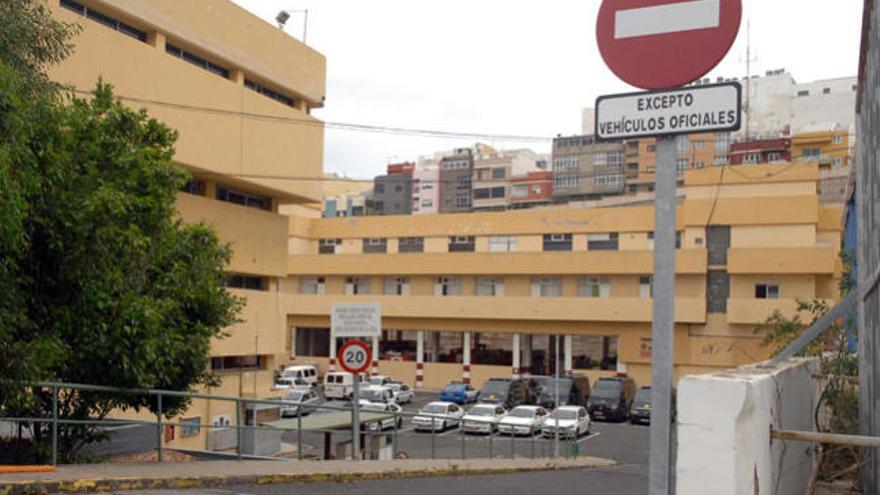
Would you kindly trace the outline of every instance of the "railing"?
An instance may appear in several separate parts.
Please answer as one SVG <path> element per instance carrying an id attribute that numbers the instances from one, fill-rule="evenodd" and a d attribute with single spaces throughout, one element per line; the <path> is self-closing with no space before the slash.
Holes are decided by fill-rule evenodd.
<path id="1" fill-rule="evenodd" d="M 0 423 L 35 425 L 49 425 L 51 442 L 51 464 L 57 465 L 59 457 L 59 426 L 64 425 L 105 428 L 135 425 L 156 426 L 156 436 L 154 445 L 157 462 L 163 462 L 165 450 L 184 450 L 165 446 L 163 437 L 165 427 L 191 428 L 199 431 L 235 428 L 235 459 L 266 457 L 244 453 L 244 436 L 247 431 L 295 432 L 296 459 L 301 460 L 305 457 L 304 437 L 313 434 L 324 435 L 324 458 L 332 446 L 328 443 L 334 434 L 353 438 L 354 425 L 351 421 L 346 428 L 320 429 L 303 427 L 304 415 L 344 411 L 353 415 L 353 406 L 324 404 L 306 405 L 287 400 L 249 398 L 152 389 L 126 389 L 92 385 L 50 382 L 39 382 L 25 385 L 30 390 L 49 390 L 52 400 L 52 409 L 50 417 L 16 417 L 4 416 L 0 408 Z M 361 406 L 362 424 L 360 430 L 362 451 L 356 457 L 361 459 L 379 456 L 377 451 L 372 452 L 362 447 L 368 444 L 363 439 L 377 436 L 389 443 L 391 459 L 417 457 L 421 455 L 436 459 L 441 448 L 443 458 L 484 458 L 505 457 L 501 444 L 506 443 L 506 457 L 578 457 L 582 436 L 556 429 L 546 437 L 542 427 L 531 428 L 523 438 L 515 434 L 503 437 L 496 419 L 468 418 L 467 425 L 486 424 L 489 431 L 486 435 L 472 436 L 465 427 L 461 417 L 399 410 L 384 412 Z M 110 418 L 74 419 L 64 417 L 59 414 L 59 394 L 61 390 L 131 395 L 145 395 L 155 398 L 155 420 Z M 219 425 L 177 421 L 167 418 L 163 411 L 163 398 L 200 399 L 235 403 L 235 424 Z M 288 408 L 296 407 L 296 428 L 288 428 L 261 424 L 243 424 L 242 413 L 250 405 L 263 405 L 280 408 Z M 413 451 L 408 453 L 401 448 L 402 434 L 419 430 L 430 433 L 426 449 L 422 435 L 414 435 L 410 444 Z M 191 449 L 187 451 L 216 455 L 225 453 L 209 450 L 205 439 L 205 450 Z M 364 419 L 364 413 L 380 413 L 379 419 Z M 415 417 L 424 418 L 420 427 L 413 421 Z M 547 420 L 547 427 L 553 427 L 553 420 Z M 350 440 L 336 445 L 352 445 Z M 404 427 L 408 419 L 411 427 Z"/>

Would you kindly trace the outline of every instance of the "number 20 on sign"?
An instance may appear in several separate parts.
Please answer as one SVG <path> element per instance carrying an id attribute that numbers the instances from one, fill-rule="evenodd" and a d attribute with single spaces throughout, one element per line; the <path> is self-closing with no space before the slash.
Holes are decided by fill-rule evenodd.
<path id="1" fill-rule="evenodd" d="M 339 349 L 338 360 L 340 365 L 344 370 L 354 374 L 363 373 L 369 368 L 371 361 L 371 349 L 365 342 L 354 340 L 346 343 Z"/>

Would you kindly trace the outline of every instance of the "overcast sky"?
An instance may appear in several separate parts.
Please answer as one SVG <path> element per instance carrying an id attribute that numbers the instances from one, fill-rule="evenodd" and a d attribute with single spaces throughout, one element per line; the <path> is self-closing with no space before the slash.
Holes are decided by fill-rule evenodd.
<path id="1" fill-rule="evenodd" d="M 327 121 L 487 134 L 542 136 L 568 135 L 581 132 L 581 108 L 592 105 L 598 95 L 633 90 L 615 77 L 603 63 L 595 42 L 595 20 L 601 0 L 232 0 L 271 23 L 280 9 L 309 9 L 307 43 L 327 57 L 327 105 L 313 115 Z M 750 19 L 754 74 L 786 67 L 798 82 L 856 75 L 861 25 L 862 0 L 744 0 L 744 21 L 735 46 L 711 76 L 742 77 L 746 72 L 746 19 Z M 442 150 L 472 144 L 474 140 L 453 140 L 327 129 L 325 143 L 325 170 L 363 179 L 382 173 L 387 162 L 410 160 Z M 530 147 L 538 152 L 549 153 L 549 144 L 489 141 L 498 148 Z M 303 17 L 296 13 L 287 23 L 286 31 L 301 40 Z"/>

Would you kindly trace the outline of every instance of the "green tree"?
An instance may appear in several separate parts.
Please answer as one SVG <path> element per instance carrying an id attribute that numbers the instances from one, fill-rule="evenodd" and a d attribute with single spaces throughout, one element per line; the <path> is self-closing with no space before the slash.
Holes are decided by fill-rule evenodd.
<path id="1" fill-rule="evenodd" d="M 73 50 L 71 35 L 78 31 L 78 26 L 60 22 L 51 15 L 43 2 L 35 0 L 1 0 L 0 5 L 0 60 L 28 80 L 32 87 L 28 90 L 38 93 L 44 93 L 51 84 L 45 72 L 48 67 L 65 59 Z"/>

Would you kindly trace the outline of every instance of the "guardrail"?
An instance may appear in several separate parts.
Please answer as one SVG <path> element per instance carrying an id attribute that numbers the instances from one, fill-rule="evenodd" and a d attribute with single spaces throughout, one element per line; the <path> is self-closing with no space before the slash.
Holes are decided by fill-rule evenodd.
<path id="1" fill-rule="evenodd" d="M 235 428 L 235 457 L 239 460 L 252 457 L 243 451 L 245 431 L 261 431 L 296 432 L 297 459 L 304 459 L 304 435 L 310 433 L 325 434 L 325 442 L 334 434 L 354 435 L 353 421 L 348 429 L 303 429 L 303 421 L 306 410 L 313 414 L 344 411 L 353 414 L 351 405 L 337 405 L 321 404 L 304 406 L 297 402 L 280 399 L 261 399 L 153 389 L 128 389 L 82 384 L 51 382 L 39 382 L 23 385 L 30 389 L 47 389 L 51 392 L 52 402 L 51 417 L 17 417 L 3 416 L 0 408 L 0 422 L 35 425 L 50 425 L 52 466 L 58 463 L 59 425 L 111 427 L 131 425 L 148 425 L 156 427 L 155 448 L 158 462 L 163 462 L 163 450 L 173 450 L 164 445 L 163 433 L 166 426 L 212 430 Z M 430 459 L 437 459 L 439 441 L 457 436 L 460 443 L 460 459 L 474 458 L 473 448 L 469 449 L 471 434 L 464 428 L 462 419 L 456 416 L 406 411 L 379 411 L 361 406 L 361 412 L 382 413 L 382 418 L 361 420 L 360 438 L 381 437 L 390 438 L 392 459 L 398 458 L 403 452 L 400 447 L 401 433 L 419 428 L 403 428 L 405 419 L 412 423 L 415 417 L 430 419 L 430 429 L 420 428 L 430 433 L 429 442 Z M 106 418 L 86 419 L 72 419 L 59 416 L 59 393 L 62 390 L 150 396 L 156 399 L 155 420 Z M 531 428 L 524 437 L 512 434 L 502 439 L 497 420 L 469 418 L 467 424 L 488 424 L 488 434 L 484 437 L 486 442 L 485 457 L 493 458 L 504 454 L 496 453 L 502 443 L 508 443 L 508 455 L 511 459 L 517 455 L 517 445 L 528 444 L 526 457 L 578 457 L 581 438 L 576 435 L 561 435 L 559 425 L 547 439 L 541 427 Z M 163 397 L 169 397 L 228 402 L 235 403 L 235 424 L 220 426 L 211 424 L 174 421 L 164 416 L 163 409 Z M 243 424 L 242 413 L 248 406 L 256 404 L 281 407 L 299 407 L 296 416 L 296 428 L 285 428 L 255 424 Z M 362 447 L 367 443 L 361 440 L 362 451 L 356 456 L 361 458 L 371 453 Z M 455 424 L 452 430 L 443 427 L 450 423 Z M 208 449 L 206 440 L 205 453 L 217 453 Z M 390 427 L 382 427 L 391 419 Z M 548 426 L 553 426 L 553 420 L 548 420 Z M 329 447 L 325 443 L 325 458 Z"/>

